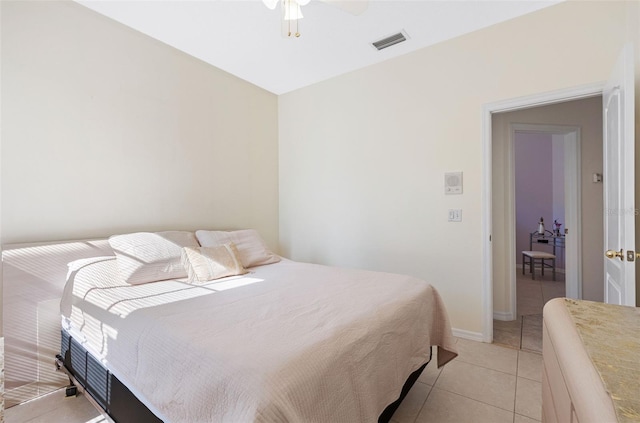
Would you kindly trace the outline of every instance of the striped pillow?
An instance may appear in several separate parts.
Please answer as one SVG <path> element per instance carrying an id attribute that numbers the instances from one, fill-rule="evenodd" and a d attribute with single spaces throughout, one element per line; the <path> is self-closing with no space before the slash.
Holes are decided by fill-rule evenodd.
<path id="1" fill-rule="evenodd" d="M 271 252 L 264 241 L 256 230 L 250 229 L 245 230 L 227 231 L 219 231 L 197 230 L 195 234 L 201 246 L 206 247 L 214 247 L 232 242 L 236 245 L 242 265 L 246 268 L 279 262 L 280 257 Z"/>
<path id="2" fill-rule="evenodd" d="M 205 282 L 225 277 L 246 274 L 247 270 L 243 266 L 239 258 L 239 254 L 234 243 L 230 242 L 216 247 L 200 247 L 196 248 L 186 247 L 182 249 L 182 262 L 187 272 L 188 276 L 190 282 Z"/>
<path id="3" fill-rule="evenodd" d="M 111 236 L 108 241 L 116 256 L 119 273 L 124 281 L 130 284 L 139 284 L 163 280 L 183 278 L 187 276 L 181 261 L 181 252 L 183 247 L 195 247 L 199 246 L 193 232 L 179 231 L 167 231 L 154 233 L 144 232 Z"/>

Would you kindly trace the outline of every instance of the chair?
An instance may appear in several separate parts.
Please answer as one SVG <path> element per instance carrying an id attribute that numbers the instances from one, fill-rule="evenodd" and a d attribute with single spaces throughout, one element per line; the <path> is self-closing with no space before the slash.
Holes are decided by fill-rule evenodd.
<path id="1" fill-rule="evenodd" d="M 525 273 L 525 269 L 528 261 L 529 268 L 533 280 L 535 280 L 535 266 L 538 261 L 540 264 L 542 277 L 544 275 L 545 268 L 552 268 L 552 275 L 554 282 L 556 279 L 556 255 L 548 252 L 533 250 L 533 242 L 535 238 L 537 243 L 545 244 L 549 244 L 549 239 L 547 236 L 551 237 L 552 242 L 554 242 L 552 231 L 545 230 L 544 234 L 540 234 L 536 231 L 530 233 L 529 251 L 522 251 L 522 266 L 523 276 Z M 550 264 L 546 262 L 550 260 Z"/>

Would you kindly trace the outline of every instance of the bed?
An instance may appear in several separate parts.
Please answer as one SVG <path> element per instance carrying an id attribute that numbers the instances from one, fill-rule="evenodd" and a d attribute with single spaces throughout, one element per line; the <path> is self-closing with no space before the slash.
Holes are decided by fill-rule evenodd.
<path id="1" fill-rule="evenodd" d="M 401 394 L 405 394 L 431 357 L 431 346 L 438 347 L 438 367 L 457 356 L 446 311 L 436 290 L 424 280 L 402 275 L 331 267 L 291 261 L 271 254 L 256 233 L 249 233 L 248 241 L 236 232 L 216 235 L 212 241 L 202 233 L 197 246 L 219 244 L 235 236 L 235 265 L 241 264 L 242 273 L 207 281 L 195 279 L 192 274 L 149 282 L 132 283 L 123 276 L 123 262 L 133 259 L 143 280 L 184 273 L 186 236 L 171 240 L 173 252 L 162 251 L 165 257 L 173 255 L 173 268 L 165 262 L 150 271 L 148 252 L 148 239 L 134 248 L 114 248 L 116 255 L 72 261 L 61 302 L 62 330 L 61 362 L 96 400 L 117 421 L 162 421 L 166 423 L 221 422 L 370 422 L 389 419 Z M 174 254 L 182 249 L 179 267 Z M 133 402 L 138 402 L 142 411 L 133 411 Z M 167 232 L 154 237 L 166 241 Z"/>

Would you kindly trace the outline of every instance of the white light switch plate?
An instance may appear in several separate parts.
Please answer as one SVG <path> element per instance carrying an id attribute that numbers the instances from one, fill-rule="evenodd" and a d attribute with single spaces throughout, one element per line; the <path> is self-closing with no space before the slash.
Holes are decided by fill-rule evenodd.
<path id="1" fill-rule="evenodd" d="M 449 209 L 448 214 L 448 221 L 451 222 L 461 222 L 462 220 L 462 210 L 460 209 Z"/>

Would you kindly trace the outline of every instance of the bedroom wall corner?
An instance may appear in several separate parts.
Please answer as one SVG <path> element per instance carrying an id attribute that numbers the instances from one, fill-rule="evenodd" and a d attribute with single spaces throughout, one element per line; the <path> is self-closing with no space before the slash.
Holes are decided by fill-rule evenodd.
<path id="1" fill-rule="evenodd" d="M 106 237 L 112 234 L 137 231 L 256 228 L 274 250 L 278 248 L 278 161 L 277 96 L 71 1 L 42 2 L 2 1 L 2 103 L 2 196 L 2 244 Z"/>
<path id="2" fill-rule="evenodd" d="M 5 248 L 8 244 L 104 238 L 114 234 L 141 231 L 255 228 L 274 251 L 278 251 L 278 155 L 277 96 L 114 21 L 72 1 L 0 1 L 0 35 L 2 39 L 0 83 L 2 101 L 0 139 L 0 243 Z M 27 285 L 15 276 L 15 266 L 4 265 L 3 311 L 13 310 L 4 320 L 7 369 L 5 403 L 8 407 L 59 387 L 48 379 L 42 384 L 42 373 L 32 362 L 50 353 L 38 349 L 42 342 L 30 336 L 41 327 L 30 323 L 35 320 L 59 335 L 59 300 L 50 295 L 42 268 L 28 263 L 19 269 L 32 277 Z M 26 368 L 15 364 L 16 349 L 31 363 Z M 12 334 L 27 333 L 28 341 Z M 64 274 L 55 280 L 64 284 Z M 103 255 L 97 248 L 92 254 Z"/>

